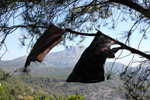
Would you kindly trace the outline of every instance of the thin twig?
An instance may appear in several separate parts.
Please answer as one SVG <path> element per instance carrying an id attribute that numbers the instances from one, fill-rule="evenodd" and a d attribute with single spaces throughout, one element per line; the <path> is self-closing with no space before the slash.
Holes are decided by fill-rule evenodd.
<path id="1" fill-rule="evenodd" d="M 6 49 L 2 55 L 1 54 L 0 61 L 4 55 L 8 52 L 7 46 L 6 46 L 5 42 L 3 43 Z"/>

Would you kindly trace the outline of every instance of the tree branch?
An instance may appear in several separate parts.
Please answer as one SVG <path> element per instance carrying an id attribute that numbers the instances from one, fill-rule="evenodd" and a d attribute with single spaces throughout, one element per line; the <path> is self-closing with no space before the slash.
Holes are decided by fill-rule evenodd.
<path id="1" fill-rule="evenodd" d="M 106 35 L 101 32 L 103 35 L 110 39 L 114 41 L 116 41 L 117 44 L 121 45 L 122 48 L 128 50 L 132 53 L 138 54 L 150 60 L 150 55 L 147 54 L 143 52 L 128 46 L 127 45 L 120 42 Z"/>
<path id="2" fill-rule="evenodd" d="M 101 32 L 101 35 L 102 33 L 105 37 L 109 38 L 109 39 L 114 41 L 122 47 L 122 49 L 124 49 L 128 50 L 132 53 L 138 54 L 150 60 L 150 55 L 147 54 L 143 52 L 128 46 L 127 45 L 116 40 L 106 35 Z M 74 31 L 73 31 L 70 29 L 66 29 L 67 32 L 74 33 L 78 35 L 92 36 L 96 36 L 96 34 L 92 33 L 82 33 Z M 99 29 L 98 31 L 100 32 Z"/>
<path id="3" fill-rule="evenodd" d="M 70 29 L 67 29 L 66 27 L 66 32 L 74 33 L 78 35 L 79 35 L 92 36 L 96 36 L 96 34 L 94 33 L 82 33 L 75 31 L 74 31 Z"/>
<path id="4" fill-rule="evenodd" d="M 134 1 L 128 0 L 109 0 L 109 2 L 112 2 L 122 4 L 137 11 L 144 15 L 145 17 L 150 18 L 150 14 L 149 10 L 144 8 L 140 5 L 136 3 L 132 2 Z"/>

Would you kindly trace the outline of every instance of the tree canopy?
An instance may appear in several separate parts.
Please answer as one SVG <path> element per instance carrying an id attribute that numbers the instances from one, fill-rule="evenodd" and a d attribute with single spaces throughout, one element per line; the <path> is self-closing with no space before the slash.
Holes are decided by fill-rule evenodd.
<path id="1" fill-rule="evenodd" d="M 137 29 L 139 29 L 138 26 L 140 27 L 140 31 L 143 35 L 143 37 L 146 37 L 146 35 L 149 30 L 149 20 L 150 16 L 149 5 L 150 2 L 147 0 L 125 0 L 127 1 L 119 0 L 65 0 L 6 0 L 8 1 L 3 0 L 1 1 L 0 2 L 1 7 L 0 9 L 1 13 L 0 14 L 0 30 L 1 34 L 0 47 L 6 47 L 5 43 L 5 39 L 6 39 L 8 35 L 12 33 L 19 28 L 24 29 L 28 32 L 24 34 L 22 34 L 22 39 L 20 39 L 22 45 L 29 45 L 31 46 L 35 43 L 31 43 L 35 40 L 48 28 L 51 24 L 52 23 L 62 28 L 67 28 L 80 31 L 81 32 L 88 32 L 91 30 L 99 29 L 102 26 L 109 26 L 113 29 L 117 27 L 118 25 L 118 21 L 126 21 L 129 19 L 133 20 L 134 23 L 132 27 L 124 33 L 124 35 L 129 41 L 129 38 L 133 32 Z M 62 43 L 64 46 L 66 40 L 74 40 L 77 36 L 76 34 L 68 33 L 70 34 L 65 34 L 63 35 L 64 39 Z M 25 44 L 25 39 L 29 39 L 32 41 L 28 44 Z M 81 39 L 78 43 L 82 42 L 85 38 L 84 36 L 80 36 L 80 40 Z M 19 20 L 19 24 L 15 22 Z"/>

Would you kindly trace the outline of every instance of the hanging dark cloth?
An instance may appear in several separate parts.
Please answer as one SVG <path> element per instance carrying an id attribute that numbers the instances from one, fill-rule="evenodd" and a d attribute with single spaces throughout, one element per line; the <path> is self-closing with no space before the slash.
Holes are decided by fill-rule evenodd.
<path id="1" fill-rule="evenodd" d="M 113 41 L 104 36 L 99 30 L 97 33 L 97 34 L 92 42 L 88 48 L 84 51 L 79 60 L 75 66 L 72 72 L 68 78 L 67 78 L 66 82 L 74 82 L 91 83 L 100 82 L 105 80 L 104 75 L 104 65 L 107 58 L 112 58 L 116 57 L 114 55 L 120 48 L 121 47 L 110 49 L 111 44 L 112 45 L 115 44 L 115 41 Z"/>
<path id="2" fill-rule="evenodd" d="M 30 66 L 31 61 L 35 61 L 42 62 L 47 53 L 56 45 L 62 41 L 63 40 L 62 36 L 66 30 L 64 29 L 62 29 L 53 25 L 51 27 L 45 31 L 42 35 L 36 42 L 29 55 L 28 56 L 24 67 L 26 68 L 29 64 Z"/>

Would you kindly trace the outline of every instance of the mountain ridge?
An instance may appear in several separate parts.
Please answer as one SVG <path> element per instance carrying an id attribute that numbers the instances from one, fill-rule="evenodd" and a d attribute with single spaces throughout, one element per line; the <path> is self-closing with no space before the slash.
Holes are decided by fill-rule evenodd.
<path id="1" fill-rule="evenodd" d="M 72 47 L 72 48 L 61 51 L 49 53 L 45 58 L 42 63 L 31 63 L 31 66 L 43 66 L 58 67 L 67 67 L 72 66 L 77 62 L 80 57 L 82 53 L 85 49 L 85 47 L 81 48 L 78 47 L 80 46 L 74 46 L 76 47 Z M 1 60 L 0 63 L 0 67 L 4 67 L 4 66 L 8 67 L 12 66 L 13 67 L 17 67 L 24 66 L 27 56 L 25 56 L 27 55 L 16 58 L 12 60 L 7 60 L 5 61 Z"/>
<path id="2" fill-rule="evenodd" d="M 77 62 L 85 49 L 86 49 L 85 47 L 81 48 L 78 46 L 74 46 L 76 47 L 72 47 L 72 48 L 57 52 L 53 52 L 48 54 L 47 55 L 43 61 L 44 62 L 38 63 L 40 62 L 35 62 L 37 63 L 33 62 L 31 63 L 30 67 L 74 67 Z M 6 67 L 10 69 L 10 67 L 23 67 L 25 63 L 27 56 L 25 55 L 26 56 L 22 56 L 12 60 L 4 61 L 0 61 L 0 68 L 6 68 Z M 110 66 L 114 63 L 112 62 L 106 62 L 105 66 L 109 66 L 106 68 L 112 67 Z M 124 64 L 117 62 L 115 62 L 115 66 L 121 66 Z M 122 69 L 122 67 L 117 67 L 119 68 L 113 68 L 116 69 Z"/>

